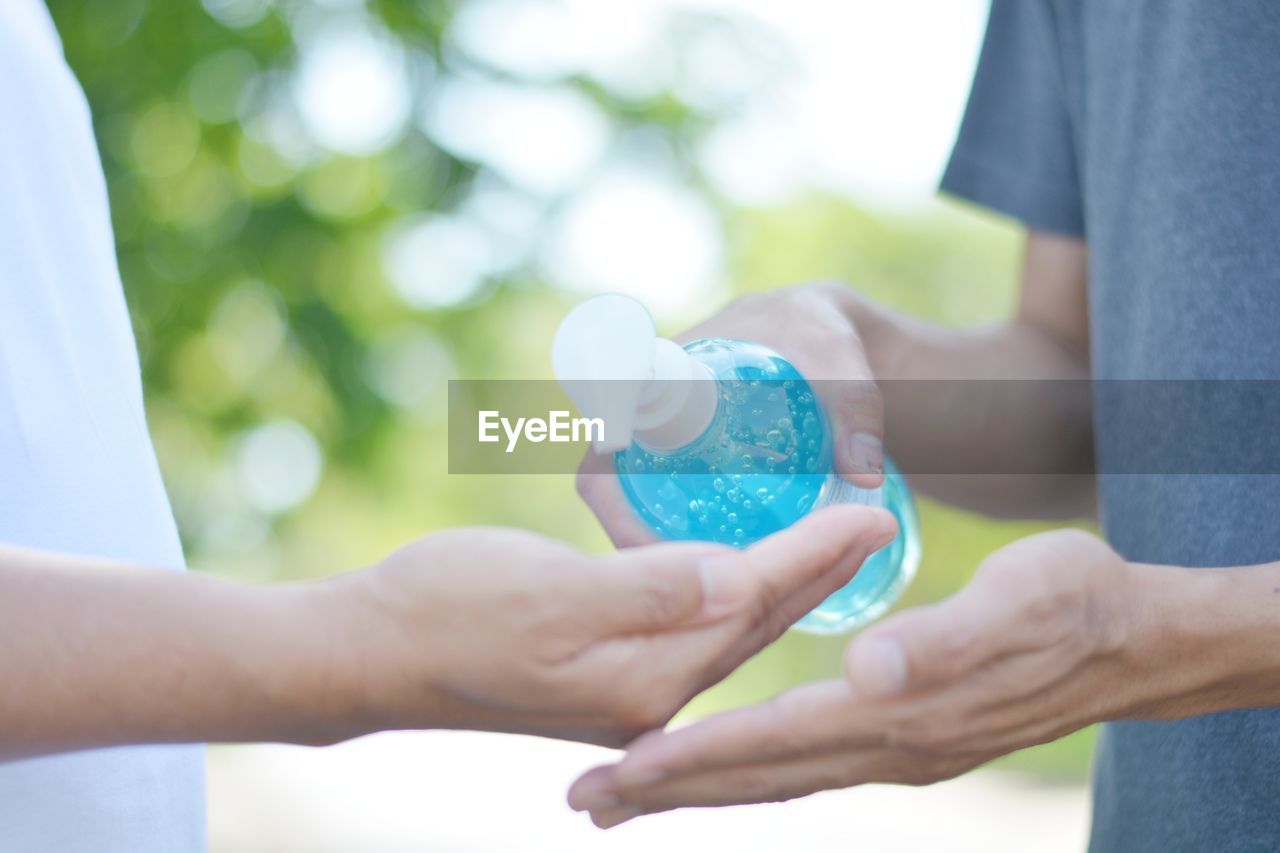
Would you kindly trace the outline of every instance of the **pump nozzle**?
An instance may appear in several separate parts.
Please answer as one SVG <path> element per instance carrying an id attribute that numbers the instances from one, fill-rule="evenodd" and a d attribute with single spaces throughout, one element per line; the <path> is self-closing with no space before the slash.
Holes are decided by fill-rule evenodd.
<path id="1" fill-rule="evenodd" d="M 552 348 L 553 370 L 567 394 L 583 415 L 604 421 L 603 438 L 594 443 L 596 453 L 614 452 L 628 447 L 634 438 L 655 449 L 674 449 L 695 440 L 710 423 L 716 408 L 715 384 L 707 370 L 675 343 L 658 337 L 653 320 L 642 304 L 624 295 L 603 295 L 582 302 L 568 314 L 557 329 Z"/>

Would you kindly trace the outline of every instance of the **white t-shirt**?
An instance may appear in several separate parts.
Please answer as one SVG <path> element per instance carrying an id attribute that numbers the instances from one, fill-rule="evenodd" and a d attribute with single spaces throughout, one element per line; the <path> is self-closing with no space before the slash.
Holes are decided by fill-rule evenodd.
<path id="1" fill-rule="evenodd" d="M 144 418 L 138 361 L 116 263 L 104 180 L 84 95 L 63 58 L 60 42 L 41 0 L 0 0 L 0 541 L 32 547 L 130 560 L 182 570 L 183 556 Z M 99 750 L 0 764 L 0 851 L 26 853 L 140 853 L 201 850 L 205 847 L 203 749 L 196 745 Z"/>

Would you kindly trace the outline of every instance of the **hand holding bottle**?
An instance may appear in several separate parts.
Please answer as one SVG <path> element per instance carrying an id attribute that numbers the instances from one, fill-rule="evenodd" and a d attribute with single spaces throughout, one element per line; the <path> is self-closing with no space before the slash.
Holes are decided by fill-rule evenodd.
<path id="1" fill-rule="evenodd" d="M 858 297 L 849 287 L 836 283 L 816 283 L 741 297 L 710 318 L 676 336 L 679 343 L 706 338 L 724 338 L 756 342 L 784 356 L 812 384 L 829 421 L 833 439 L 832 456 L 834 468 L 854 485 L 874 489 L 883 482 L 883 402 L 872 375 L 861 339 L 844 306 Z M 625 498 L 610 456 L 588 452 L 579 468 L 577 490 L 598 517 L 608 536 L 620 548 L 656 541 L 656 534 L 637 517 Z"/>
<path id="2" fill-rule="evenodd" d="M 851 503 L 885 507 L 895 515 L 900 531 L 888 548 L 873 555 L 850 582 L 803 619 L 796 627 L 819 633 L 841 633 L 875 619 L 891 606 L 914 574 L 919 552 L 914 506 L 905 482 L 883 455 L 879 436 L 883 409 L 856 332 L 838 301 L 836 286 L 811 286 L 772 296 L 744 299 L 686 335 L 699 337 L 684 346 L 660 337 L 645 307 L 623 295 L 598 296 L 579 305 L 562 322 L 552 347 L 556 375 L 581 412 L 599 419 L 604 427 L 579 475 L 579 489 L 618 543 L 634 544 L 656 537 L 745 547 L 824 506 Z M 827 382 L 817 383 L 786 356 L 794 351 Z M 786 355 L 758 339 L 782 340 Z"/>
<path id="3" fill-rule="evenodd" d="M 834 444 L 834 468 L 854 485 L 873 489 L 883 482 L 884 466 L 883 445 L 884 423 L 883 401 L 875 382 L 863 341 L 847 310 L 850 303 L 860 298 L 854 290 L 840 282 L 819 282 L 739 297 L 713 316 L 677 336 L 681 342 L 702 338 L 727 338 L 756 342 L 778 353 L 794 365 L 813 385 L 832 428 Z"/>

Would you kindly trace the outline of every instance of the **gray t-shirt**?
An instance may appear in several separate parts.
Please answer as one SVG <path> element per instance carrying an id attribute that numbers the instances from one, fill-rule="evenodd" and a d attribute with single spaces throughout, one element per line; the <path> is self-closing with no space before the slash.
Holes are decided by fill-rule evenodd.
<path id="1" fill-rule="evenodd" d="M 1280 379 L 1280 3 L 1275 0 L 993 0 L 989 28 L 966 116 L 942 189 L 1007 214 L 1034 229 L 1084 237 L 1089 245 L 1092 367 L 1096 379 Z M 1280 710 L 1250 710 L 1175 721 L 1107 724 L 1095 759 L 1093 851 L 1280 851 Z M 1099 477 L 1103 527 L 1110 542 L 1128 559 L 1188 566 L 1227 566 L 1280 560 L 1280 477 L 1174 473 L 1142 476 L 1110 474 Z M 1125 443 L 1118 418 L 1108 416 L 1109 397 L 1095 393 L 1098 452 Z M 1195 442 L 1213 442 L 1196 411 L 1172 412 L 1166 428 Z"/>

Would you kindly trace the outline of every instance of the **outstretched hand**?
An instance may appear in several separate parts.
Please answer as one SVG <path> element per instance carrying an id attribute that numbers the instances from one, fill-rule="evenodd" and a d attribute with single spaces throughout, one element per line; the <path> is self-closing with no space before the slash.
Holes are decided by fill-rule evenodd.
<path id="1" fill-rule="evenodd" d="M 826 509 L 744 551 L 703 543 L 663 543 L 597 558 L 533 534 L 490 528 L 463 529 L 430 536 L 396 553 L 377 567 L 332 581 L 334 656 L 342 673 L 359 672 L 358 728 L 339 737 L 385 728 L 447 727 L 519 732 L 614 745 L 666 723 L 691 697 L 725 676 L 852 577 L 865 558 L 897 534 L 893 516 L 880 509 L 848 506 Z"/>
<path id="2" fill-rule="evenodd" d="M 1161 676 L 1150 652 L 1151 621 L 1133 587 L 1135 572 L 1152 568 L 1128 565 L 1098 538 L 1078 531 L 1059 531 L 1024 539 L 988 557 L 967 589 L 941 604 L 905 611 L 865 631 L 846 649 L 847 678 L 804 685 L 759 705 L 723 713 L 674 732 L 653 732 L 636 740 L 621 763 L 589 771 L 572 786 L 568 800 L 574 809 L 590 811 L 597 825 L 609 827 L 643 814 L 685 807 L 786 800 L 822 790 L 875 782 L 920 785 L 948 779 L 1005 753 L 1054 739 L 1098 720 L 1156 712 L 1146 704 Z"/>

